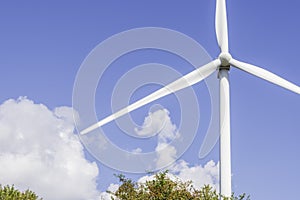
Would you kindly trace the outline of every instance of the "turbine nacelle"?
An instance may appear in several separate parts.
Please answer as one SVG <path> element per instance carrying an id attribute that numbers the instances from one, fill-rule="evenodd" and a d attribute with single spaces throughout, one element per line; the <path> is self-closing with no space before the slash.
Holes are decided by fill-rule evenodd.
<path id="1" fill-rule="evenodd" d="M 219 57 L 218 57 L 221 62 L 220 70 L 221 69 L 228 69 L 229 71 L 230 65 L 230 61 L 232 58 L 232 56 L 227 52 L 224 52 L 220 53 Z"/>

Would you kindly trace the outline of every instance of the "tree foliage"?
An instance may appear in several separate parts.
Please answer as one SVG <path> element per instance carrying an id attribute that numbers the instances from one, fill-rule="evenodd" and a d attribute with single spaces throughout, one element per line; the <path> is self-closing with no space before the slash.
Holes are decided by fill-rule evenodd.
<path id="1" fill-rule="evenodd" d="M 38 197 L 35 193 L 29 190 L 27 190 L 23 192 L 19 191 L 20 190 L 15 189 L 13 185 L 12 186 L 6 185 L 8 186 L 1 186 L 0 184 L 0 200 L 42 200 L 42 199 Z"/>
<path id="2" fill-rule="evenodd" d="M 182 182 L 178 180 L 174 181 L 170 179 L 167 175 L 167 171 L 156 174 L 153 180 L 147 181 L 144 183 L 138 183 L 131 180 L 127 178 L 123 175 L 117 175 L 121 184 L 117 191 L 114 192 L 106 191 L 113 195 L 112 200 L 219 200 L 220 196 L 210 185 L 206 185 L 200 189 L 194 188 L 191 182 Z M 232 196 L 227 198 L 225 197 L 222 199 L 227 200 L 250 200 L 249 195 L 247 198 L 245 194 L 237 196 L 232 195 Z"/>

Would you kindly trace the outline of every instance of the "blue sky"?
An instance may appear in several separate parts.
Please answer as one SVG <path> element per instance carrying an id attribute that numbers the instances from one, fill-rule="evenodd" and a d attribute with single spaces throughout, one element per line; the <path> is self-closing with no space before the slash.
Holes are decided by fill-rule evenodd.
<path id="1" fill-rule="evenodd" d="M 185 34 L 200 43 L 212 58 L 216 58 L 220 52 L 215 38 L 214 25 L 215 1 L 191 1 L 187 2 L 173 1 L 136 1 L 43 1 L 14 1 L 0 2 L 0 78 L 1 104 L 9 98 L 16 99 L 20 96 L 25 96 L 37 103 L 45 104 L 51 111 L 60 106 L 72 107 L 72 94 L 74 81 L 81 64 L 85 58 L 94 47 L 109 37 L 120 32 L 139 27 L 161 27 L 175 30 Z M 295 197 L 298 186 L 300 162 L 299 158 L 300 148 L 298 144 L 299 138 L 300 96 L 238 70 L 232 68 L 230 72 L 231 87 L 232 123 L 232 155 L 233 191 L 239 194 L 245 192 L 251 195 L 253 199 L 291 199 Z M 300 86 L 300 69 L 298 65 L 299 44 L 300 46 L 299 1 L 293 0 L 288 2 L 255 0 L 237 1 L 227 0 L 229 36 L 229 48 L 233 57 L 262 67 L 281 76 Z M 107 73 L 116 76 L 104 80 L 97 90 L 97 97 L 108 104 L 112 88 L 120 76 L 130 70 L 131 66 L 154 61 L 169 65 L 184 74 L 194 69 L 183 61 L 164 53 L 152 51 L 143 51 L 118 60 Z M 211 160 L 218 161 L 218 146 L 203 160 L 198 160 L 198 152 L 208 126 L 209 112 L 209 94 L 204 83 L 192 87 L 201 99 L 201 116 L 203 120 L 196 138 L 182 158 L 192 165 L 203 165 Z M 102 191 L 111 183 L 116 181 L 112 173 L 119 173 L 97 162 L 99 168 L 98 187 Z M 159 102 L 169 110 L 173 123 L 179 123 L 180 119 L 175 99 Z M 132 116 L 140 125 L 146 116 L 150 105 Z M 103 113 L 97 113 L 100 118 L 111 113 L 106 109 Z M 148 88 L 142 88 L 137 97 L 147 93 Z M 123 148 L 136 148 L 135 144 L 130 142 Z M 93 157 L 87 153 L 88 160 L 95 161 Z M 129 177 L 137 178 L 137 175 L 128 174 Z M 118 65 L 127 67 L 118 70 Z M 118 135 L 110 139 L 116 139 Z"/>

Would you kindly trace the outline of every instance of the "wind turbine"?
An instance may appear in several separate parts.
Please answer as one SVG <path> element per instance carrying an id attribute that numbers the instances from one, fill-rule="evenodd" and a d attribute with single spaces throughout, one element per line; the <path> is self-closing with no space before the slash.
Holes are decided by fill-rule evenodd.
<path id="1" fill-rule="evenodd" d="M 166 86 L 141 99 L 130 105 L 107 117 L 95 124 L 81 131 L 80 134 L 86 134 L 130 112 L 156 100 L 177 91 L 193 85 L 203 80 L 217 70 L 219 74 L 218 76 L 220 87 L 220 190 L 221 194 L 227 197 L 231 196 L 231 161 L 230 138 L 230 91 L 229 72 L 230 66 L 232 66 L 256 76 L 272 83 L 280 86 L 296 93 L 300 95 L 300 87 L 268 71 L 256 66 L 236 60 L 230 55 L 228 45 L 227 15 L 226 12 L 226 0 L 217 0 L 216 3 L 215 26 L 217 41 L 220 48 L 221 52 L 217 58 L 209 63 L 191 72 Z"/>

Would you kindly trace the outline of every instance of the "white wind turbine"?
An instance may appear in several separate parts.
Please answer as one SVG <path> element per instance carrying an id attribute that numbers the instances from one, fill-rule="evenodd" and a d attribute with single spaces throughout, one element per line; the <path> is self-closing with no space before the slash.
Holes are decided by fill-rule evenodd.
<path id="1" fill-rule="evenodd" d="M 165 96 L 195 84 L 203 80 L 217 70 L 219 72 L 220 96 L 220 191 L 222 195 L 229 197 L 231 194 L 231 161 L 230 138 L 230 101 L 229 78 L 228 72 L 231 66 L 232 66 L 280 86 L 296 93 L 300 95 L 300 87 L 274 74 L 259 67 L 236 60 L 230 55 L 228 47 L 228 36 L 227 23 L 226 4 L 225 0 L 217 0 L 216 5 L 215 26 L 217 39 L 221 52 L 218 58 L 203 66 L 191 72 L 166 86 L 126 107 L 115 113 L 107 117 L 95 124 L 83 130 L 80 134 L 86 134 L 97 128 L 102 126 L 126 114 L 147 104 Z"/>

